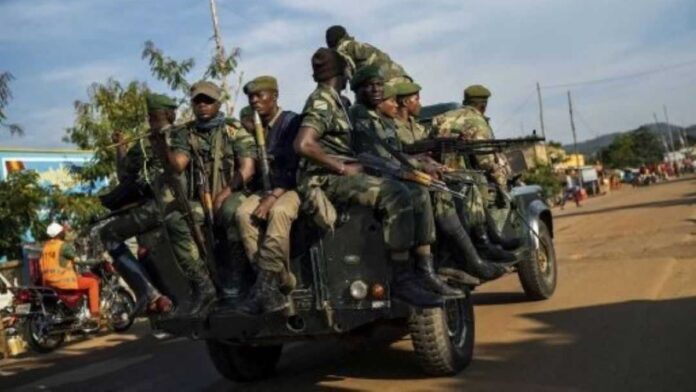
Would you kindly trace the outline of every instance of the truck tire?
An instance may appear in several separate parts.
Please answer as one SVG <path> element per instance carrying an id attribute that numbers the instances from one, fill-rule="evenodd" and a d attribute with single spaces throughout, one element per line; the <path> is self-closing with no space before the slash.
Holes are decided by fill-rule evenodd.
<path id="1" fill-rule="evenodd" d="M 246 382 L 259 380 L 267 378 L 272 374 L 279 360 L 282 350 L 282 345 L 264 346 L 234 345 L 215 339 L 208 339 L 206 342 L 210 358 L 214 364 L 219 373 L 229 380 L 239 382 Z"/>
<path id="2" fill-rule="evenodd" d="M 538 250 L 534 252 L 535 256 L 531 259 L 525 260 L 518 264 L 518 275 L 522 286 L 527 297 L 532 300 L 542 300 L 550 298 L 555 291 L 557 280 L 557 267 L 555 251 L 553 240 L 547 226 L 543 221 L 539 221 L 539 229 L 540 245 Z"/>
<path id="3" fill-rule="evenodd" d="M 447 376 L 457 374 L 469 365 L 472 359 L 475 333 L 473 303 L 470 294 L 467 289 L 467 298 L 447 301 L 444 308 L 416 309 L 409 319 L 409 326 L 414 350 L 425 373 L 432 376 Z"/>

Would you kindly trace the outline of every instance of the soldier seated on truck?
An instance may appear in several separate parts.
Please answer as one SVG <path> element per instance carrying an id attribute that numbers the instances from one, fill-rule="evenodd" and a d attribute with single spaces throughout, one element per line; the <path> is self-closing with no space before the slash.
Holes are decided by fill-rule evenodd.
<path id="1" fill-rule="evenodd" d="M 411 191 L 399 181 L 371 176 L 364 173 L 361 165 L 357 163 L 347 163 L 331 155 L 355 156 L 351 146 L 351 124 L 338 93 L 346 87 L 345 59 L 334 50 L 321 48 L 312 56 L 313 78 L 318 84 L 307 100 L 300 129 L 294 144 L 296 150 L 301 157 L 298 189 L 303 196 L 318 189 L 332 202 L 342 204 L 357 204 L 375 209 L 382 218 L 384 241 L 389 250 L 393 273 L 391 292 L 394 297 L 417 307 L 434 307 L 443 305 L 443 296 L 429 288 L 428 277 L 422 269 L 415 269 L 411 251 L 418 262 L 426 262 L 432 258 L 430 244 L 435 238 L 416 238 L 417 227 L 432 227 L 432 215 L 429 221 L 416 221 Z"/>

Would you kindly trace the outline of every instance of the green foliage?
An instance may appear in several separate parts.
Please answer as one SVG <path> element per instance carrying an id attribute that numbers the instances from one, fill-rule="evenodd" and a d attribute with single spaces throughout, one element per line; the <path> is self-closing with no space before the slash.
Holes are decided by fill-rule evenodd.
<path id="1" fill-rule="evenodd" d="M 157 79 L 166 82 L 172 90 L 183 92 L 184 95 L 187 95 L 191 83 L 187 80 L 187 76 L 195 64 L 194 58 L 188 58 L 181 61 L 177 61 L 165 55 L 162 50 L 156 47 L 153 42 L 149 40 L 145 42 L 145 46 L 141 55 L 141 59 L 147 59 L 149 63 L 151 72 Z"/>
<path id="2" fill-rule="evenodd" d="M 543 164 L 538 161 L 536 165 L 533 169 L 529 170 L 523 174 L 522 179 L 525 183 L 537 185 L 541 186 L 546 199 L 552 199 L 559 194 L 562 188 L 561 182 L 560 182 L 558 177 L 554 171 L 552 166 Z"/>
<path id="3" fill-rule="evenodd" d="M 76 117 L 74 126 L 67 129 L 64 141 L 73 143 L 81 149 L 87 149 L 94 150 L 94 156 L 91 162 L 83 167 L 78 176 L 80 180 L 92 183 L 100 179 L 109 177 L 115 173 L 115 149 L 109 146 L 113 143 L 111 137 L 115 129 L 122 131 L 125 137 L 134 137 L 141 134 L 147 129 L 145 96 L 146 86 L 142 83 L 134 81 L 124 85 L 110 78 L 105 84 L 95 83 L 88 90 L 89 100 L 85 102 L 79 101 L 74 102 Z"/>
<path id="4" fill-rule="evenodd" d="M 663 147 L 657 136 L 650 132 L 648 128 L 642 127 L 629 133 L 620 135 L 615 138 L 610 145 L 600 150 L 599 156 L 606 167 L 615 168 L 637 167 L 645 164 L 649 164 L 659 162 L 663 160 Z"/>
<path id="5" fill-rule="evenodd" d="M 12 74 L 8 72 L 0 73 L 0 127 L 7 128 L 11 135 L 23 136 L 24 132 L 23 128 L 19 125 L 14 123 L 10 124 L 6 123 L 7 117 L 4 109 L 12 98 L 12 92 L 9 86 L 9 84 L 14 78 Z"/>
<path id="6" fill-rule="evenodd" d="M 43 228 L 38 219 L 38 212 L 45 197 L 45 191 L 38 184 L 38 174 L 31 171 L 21 171 L 9 173 L 5 181 L 0 182 L 0 255 L 5 255 L 10 259 L 18 257 L 21 250 L 19 246 L 22 236 L 28 228 L 37 233 Z"/>

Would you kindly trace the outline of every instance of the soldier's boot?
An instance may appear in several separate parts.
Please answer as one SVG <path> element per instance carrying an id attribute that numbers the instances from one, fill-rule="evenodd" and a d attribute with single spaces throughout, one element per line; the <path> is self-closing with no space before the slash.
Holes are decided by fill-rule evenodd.
<path id="1" fill-rule="evenodd" d="M 234 243 L 229 245 L 228 253 L 227 264 L 223 265 L 218 265 L 217 271 L 222 285 L 222 294 L 219 302 L 224 306 L 228 308 L 235 308 L 239 306 L 248 292 L 249 286 L 248 281 L 250 277 L 249 264 L 245 253 L 241 243 Z"/>
<path id="2" fill-rule="evenodd" d="M 486 261 L 480 256 L 469 235 L 464 228 L 456 215 L 450 215 L 445 217 L 438 217 L 436 221 L 442 232 L 446 234 L 460 252 L 462 256 L 459 260 L 464 260 L 463 270 L 468 273 L 484 281 L 497 279 L 508 271 L 504 266 Z"/>
<path id="3" fill-rule="evenodd" d="M 409 261 L 393 261 L 392 266 L 393 276 L 390 289 L 392 295 L 396 298 L 415 307 L 426 308 L 440 307 L 444 305 L 444 298 L 439 294 L 424 288 L 426 284 L 424 278 L 415 275 L 412 263 L 409 259 Z"/>
<path id="4" fill-rule="evenodd" d="M 284 309 L 290 306 L 289 298 L 281 292 L 280 289 L 282 275 L 276 272 L 262 269 L 259 269 L 258 275 L 249 297 L 245 302 L 241 304 L 239 310 L 246 313 L 253 314 L 273 313 Z"/>
<path id="5" fill-rule="evenodd" d="M 512 253 L 502 249 L 493 244 L 487 233 L 486 224 L 474 226 L 472 231 L 472 235 L 475 246 L 476 249 L 482 258 L 495 263 L 512 263 L 516 261 L 516 256 Z"/>
<path id="6" fill-rule="evenodd" d="M 151 282 L 145 270 L 132 253 L 125 243 L 121 243 L 109 250 L 109 253 L 113 260 L 113 266 L 119 274 L 134 292 L 136 297 L 136 303 L 133 311 L 133 315 L 143 314 L 142 313 L 150 303 L 161 297 L 163 297 Z"/>
<path id="7" fill-rule="evenodd" d="M 206 268 L 196 268 L 190 276 L 191 290 L 190 304 L 191 306 L 188 310 L 189 316 L 196 316 L 200 315 L 207 310 L 216 297 L 216 289 L 208 273 Z"/>
<path id="8" fill-rule="evenodd" d="M 442 280 L 440 278 L 435 271 L 433 257 L 432 255 L 417 255 L 416 257 L 415 272 L 417 276 L 422 278 L 422 282 L 425 284 L 425 288 L 441 295 L 446 298 L 455 298 L 464 296 L 464 292 L 456 288 L 450 286 Z"/>
<path id="9" fill-rule="evenodd" d="M 498 231 L 495 223 L 493 218 L 490 213 L 486 212 L 486 217 L 487 233 L 491 241 L 495 243 L 500 245 L 504 250 L 510 251 L 515 250 L 521 246 L 522 242 L 519 237 L 509 236 L 504 236 Z"/>

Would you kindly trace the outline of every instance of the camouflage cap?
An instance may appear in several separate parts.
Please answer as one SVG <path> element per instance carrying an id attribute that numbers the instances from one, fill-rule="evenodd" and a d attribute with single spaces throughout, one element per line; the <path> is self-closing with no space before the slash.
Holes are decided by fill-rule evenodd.
<path id="1" fill-rule="evenodd" d="M 217 101 L 221 98 L 222 92 L 220 88 L 214 83 L 209 81 L 202 80 L 193 84 L 190 89 L 190 97 L 193 98 L 201 94 L 209 97 Z"/>
<path id="2" fill-rule="evenodd" d="M 411 82 L 403 82 L 395 84 L 394 88 L 395 86 L 397 96 L 405 96 L 412 95 L 417 93 L 421 90 L 421 86 L 415 83 Z"/>
<path id="3" fill-rule="evenodd" d="M 395 98 L 397 95 L 397 90 L 394 86 L 388 85 L 384 85 L 383 99 L 386 100 L 391 98 Z"/>
<path id="4" fill-rule="evenodd" d="M 245 118 L 252 117 L 253 115 L 253 110 L 251 106 L 246 106 L 240 110 L 240 115 L 239 113 L 240 120 Z"/>
<path id="5" fill-rule="evenodd" d="M 165 110 L 169 109 L 174 110 L 178 107 L 178 104 L 171 98 L 165 95 L 161 94 L 148 93 L 146 97 L 146 104 L 148 112 L 153 112 L 159 110 Z"/>
<path id="6" fill-rule="evenodd" d="M 492 95 L 490 91 L 485 87 L 481 85 L 472 85 L 467 87 L 464 91 L 464 101 L 481 100 L 486 100 Z"/>
<path id="7" fill-rule="evenodd" d="M 384 76 L 379 66 L 372 65 L 366 65 L 357 70 L 350 82 L 351 90 L 355 91 L 356 90 L 371 79 L 378 79 L 384 81 Z"/>
<path id="8" fill-rule="evenodd" d="M 272 76 L 260 76 L 254 79 L 249 82 L 244 86 L 243 90 L 246 95 L 266 90 L 278 91 L 278 84 L 276 78 Z"/>

